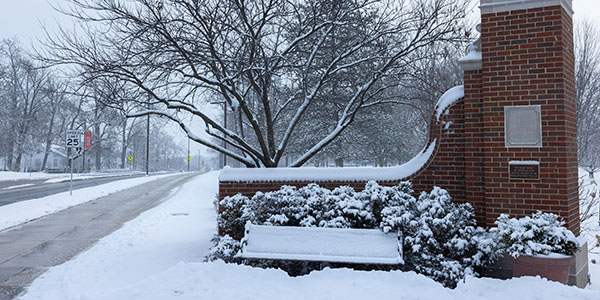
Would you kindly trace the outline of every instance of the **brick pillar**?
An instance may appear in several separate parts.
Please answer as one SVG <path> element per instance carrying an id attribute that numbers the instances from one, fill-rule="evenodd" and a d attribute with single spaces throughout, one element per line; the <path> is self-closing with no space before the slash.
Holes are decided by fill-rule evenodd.
<path id="1" fill-rule="evenodd" d="M 482 65 L 481 38 L 468 46 L 467 55 L 459 60 L 459 64 L 464 71 L 464 86 L 465 94 L 463 99 L 464 107 L 464 138 L 465 144 L 464 148 L 465 156 L 465 200 L 470 203 L 474 208 L 478 224 L 485 225 L 486 221 L 485 182 L 483 140 L 483 115 L 482 90 Z M 476 30 L 481 31 L 480 25 L 478 25 Z"/>
<path id="2" fill-rule="evenodd" d="M 474 208 L 478 224 L 485 224 L 486 216 L 485 192 L 484 177 L 484 160 L 483 143 L 482 139 L 483 135 L 482 121 L 483 113 L 483 107 L 481 93 L 481 82 L 482 76 L 480 68 L 479 70 L 465 70 L 464 74 L 465 94 L 464 100 L 465 144 L 465 169 L 466 201 L 472 204 Z"/>
<path id="3" fill-rule="evenodd" d="M 568 228 L 578 235 L 579 227 L 577 156 L 574 77 L 573 34 L 571 0 L 481 0 L 481 41 L 482 63 L 481 78 L 482 90 L 481 99 L 483 114 L 482 158 L 485 180 L 485 221 L 490 227 L 500 213 L 509 213 L 513 216 L 523 216 L 539 210 L 556 213 L 565 219 Z M 479 126 L 478 119 L 473 119 L 470 127 L 473 134 L 469 146 L 477 156 L 479 132 L 473 128 Z M 535 171 L 524 176 L 522 163 L 530 163 L 530 168 L 537 168 L 532 162 L 539 162 L 537 177 Z M 478 157 L 472 157 L 470 161 L 472 178 L 478 177 Z M 465 83 L 476 84 L 474 71 L 465 71 Z M 470 195 L 476 198 L 479 186 L 472 185 Z M 541 124 L 541 139 L 536 140 L 536 131 L 540 132 L 537 124 Z M 476 108 L 471 106 L 473 113 L 479 113 Z M 465 97 L 465 101 L 476 97 Z M 509 176 L 511 167 L 515 171 Z M 480 105 L 473 101 L 473 105 Z"/>

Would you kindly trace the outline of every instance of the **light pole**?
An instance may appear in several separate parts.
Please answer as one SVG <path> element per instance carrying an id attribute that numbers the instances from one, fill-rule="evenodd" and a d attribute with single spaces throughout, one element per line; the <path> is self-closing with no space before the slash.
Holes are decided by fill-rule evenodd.
<path id="1" fill-rule="evenodd" d="M 187 172 L 191 171 L 190 170 L 190 159 L 191 161 L 190 152 L 190 139 L 188 135 L 188 139 L 187 156 L 186 155 L 187 163 Z"/>
<path id="2" fill-rule="evenodd" d="M 149 173 L 149 162 L 150 160 L 149 155 L 149 151 L 150 131 L 150 114 L 148 114 L 147 117 L 147 122 L 146 127 L 147 131 L 146 140 L 146 161 L 145 172 L 147 176 Z M 150 100 L 148 97 L 147 104 L 147 109 L 150 110 Z"/>
<path id="3" fill-rule="evenodd" d="M 146 172 L 145 172 L 147 176 L 149 173 L 149 159 L 150 161 L 149 154 L 149 150 L 150 132 L 150 116 L 148 113 L 147 118 L 147 122 L 146 127 L 147 131 L 146 140 Z"/>

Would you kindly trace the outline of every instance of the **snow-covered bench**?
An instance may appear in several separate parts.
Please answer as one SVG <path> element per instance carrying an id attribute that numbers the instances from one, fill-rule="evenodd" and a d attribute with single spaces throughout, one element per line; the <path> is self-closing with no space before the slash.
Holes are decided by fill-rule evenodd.
<path id="1" fill-rule="evenodd" d="M 245 258 L 264 259 L 312 261 L 366 264 L 403 264 L 402 245 L 402 238 L 400 234 L 392 233 L 386 234 L 377 229 L 359 229 L 337 228 L 272 226 L 255 225 L 247 222 L 245 236 L 242 240 L 242 250 L 240 256 Z"/>

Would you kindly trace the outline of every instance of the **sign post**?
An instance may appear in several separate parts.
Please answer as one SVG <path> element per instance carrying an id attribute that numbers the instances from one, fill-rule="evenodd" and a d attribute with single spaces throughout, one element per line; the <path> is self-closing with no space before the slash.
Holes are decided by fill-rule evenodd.
<path id="1" fill-rule="evenodd" d="M 80 153 L 81 149 L 81 132 L 78 130 L 66 130 L 66 148 L 71 148 L 70 167 L 71 171 L 70 178 L 70 188 L 69 192 L 72 197 L 72 189 L 73 173 L 73 169 L 74 151 L 76 151 Z"/>

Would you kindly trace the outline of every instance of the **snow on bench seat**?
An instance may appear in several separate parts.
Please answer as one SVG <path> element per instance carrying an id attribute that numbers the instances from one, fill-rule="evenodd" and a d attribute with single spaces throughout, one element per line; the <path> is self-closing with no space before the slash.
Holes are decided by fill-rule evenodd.
<path id="1" fill-rule="evenodd" d="M 369 264 L 403 264 L 401 241 L 401 237 L 395 233 L 384 234 L 380 229 L 362 229 L 274 226 L 254 225 L 247 222 L 245 236 L 242 240 L 242 250 L 240 256 L 246 258 L 314 261 Z"/>

